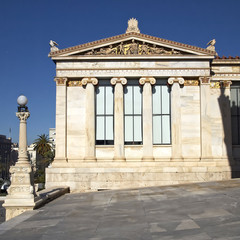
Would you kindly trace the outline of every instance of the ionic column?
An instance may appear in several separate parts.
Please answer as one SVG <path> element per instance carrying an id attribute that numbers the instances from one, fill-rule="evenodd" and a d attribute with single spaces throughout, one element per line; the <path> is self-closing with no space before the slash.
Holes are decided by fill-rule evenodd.
<path id="1" fill-rule="evenodd" d="M 210 101 L 210 77 L 200 77 L 200 107 L 201 115 L 200 119 L 201 123 L 201 158 L 203 159 L 207 159 L 212 157 L 212 140 L 211 123 L 211 119 L 210 114 L 211 116 Z"/>
<path id="2" fill-rule="evenodd" d="M 153 156 L 153 152 L 152 127 L 153 129 L 152 122 L 152 85 L 156 83 L 156 79 L 152 77 L 142 77 L 144 78 L 140 78 L 139 83 L 144 86 L 143 87 L 143 155 L 142 160 L 145 161 L 152 161 L 154 160 Z"/>
<path id="3" fill-rule="evenodd" d="M 219 103 L 221 107 L 221 111 L 223 124 L 223 140 L 222 155 L 224 158 L 227 157 L 232 157 L 232 137 L 231 120 L 231 116 L 230 97 L 230 85 L 233 83 L 230 81 L 222 81 L 221 92 L 221 94 L 219 98 Z"/>
<path id="4" fill-rule="evenodd" d="M 127 84 L 127 79 L 125 78 L 112 78 L 111 81 L 111 85 L 115 85 L 114 96 L 114 160 L 119 161 L 125 161 L 124 140 L 124 122 L 123 101 L 123 85 Z"/>
<path id="5" fill-rule="evenodd" d="M 98 81 L 96 78 L 88 77 L 87 77 L 82 79 L 82 85 L 86 85 L 86 103 L 87 101 L 86 110 L 85 121 L 86 125 L 85 130 L 85 155 L 84 159 L 87 161 L 94 161 L 96 160 L 95 151 L 95 90 L 94 85 L 98 85 Z"/>
<path id="6" fill-rule="evenodd" d="M 184 79 L 179 77 L 179 78 L 170 77 L 168 80 L 168 84 L 172 85 L 171 94 L 171 109 L 172 135 L 172 159 L 175 160 L 182 159 L 182 144 L 181 125 L 181 110 L 180 91 L 180 85 L 184 85 Z"/>
<path id="7" fill-rule="evenodd" d="M 66 162 L 67 158 L 67 78 L 59 78 L 57 77 L 54 79 L 56 83 L 56 143 L 55 156 L 53 164 Z"/>

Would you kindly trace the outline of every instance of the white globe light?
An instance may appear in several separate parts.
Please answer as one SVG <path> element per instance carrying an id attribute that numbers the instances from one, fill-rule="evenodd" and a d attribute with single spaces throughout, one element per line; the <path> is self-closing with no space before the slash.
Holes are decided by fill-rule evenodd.
<path id="1" fill-rule="evenodd" d="M 17 103 L 21 106 L 25 106 L 28 102 L 28 100 L 26 96 L 22 95 L 20 95 L 17 99 Z"/>

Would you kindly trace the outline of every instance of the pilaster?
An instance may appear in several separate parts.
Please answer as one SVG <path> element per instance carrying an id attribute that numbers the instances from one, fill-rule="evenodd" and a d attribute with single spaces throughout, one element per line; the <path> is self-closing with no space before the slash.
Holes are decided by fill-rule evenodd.
<path id="1" fill-rule="evenodd" d="M 223 158 L 227 158 L 232 157 L 232 138 L 231 119 L 231 115 L 230 96 L 230 85 L 233 83 L 230 81 L 222 81 L 221 84 L 221 94 L 219 98 L 220 106 L 222 107 L 221 110 L 223 126 L 223 143 L 222 152 Z"/>
<path id="2" fill-rule="evenodd" d="M 200 110 L 201 116 L 200 114 L 201 134 L 201 158 L 203 159 L 207 159 L 212 158 L 212 141 L 211 122 L 211 118 L 210 97 L 210 77 L 201 77 L 199 78 L 200 82 Z"/>
<path id="3" fill-rule="evenodd" d="M 96 161 L 95 146 L 95 90 L 94 85 L 98 85 L 98 81 L 97 78 L 90 77 L 86 77 L 82 79 L 82 83 L 83 87 L 85 84 L 86 88 L 86 103 L 87 101 L 86 110 L 86 119 L 85 138 L 85 155 L 84 160 L 87 161 Z"/>
<path id="4" fill-rule="evenodd" d="M 140 84 L 143 85 L 143 155 L 142 160 L 145 161 L 152 161 L 154 160 L 153 155 L 153 142 L 152 137 L 153 139 L 152 132 L 153 127 L 152 124 L 152 85 L 156 83 L 156 79 L 152 77 L 141 77 L 139 81 Z"/>
<path id="5" fill-rule="evenodd" d="M 111 81 L 111 85 L 115 85 L 114 96 L 114 160 L 117 161 L 125 161 L 124 140 L 124 122 L 123 101 L 123 85 L 127 85 L 127 79 L 122 77 L 117 77 L 119 78 L 112 78 Z"/>
<path id="6" fill-rule="evenodd" d="M 181 124 L 181 111 L 180 86 L 181 85 L 183 86 L 184 83 L 184 79 L 179 77 L 170 77 L 168 80 L 168 84 L 172 85 L 171 92 L 171 108 L 172 130 L 172 159 L 173 161 L 177 161 L 182 159 L 182 145 Z"/>
<path id="7" fill-rule="evenodd" d="M 67 82 L 68 78 L 61 78 L 57 77 L 55 78 L 56 86 L 56 141 L 55 158 L 53 164 L 53 165 L 57 163 L 62 163 L 66 162 L 67 158 Z"/>

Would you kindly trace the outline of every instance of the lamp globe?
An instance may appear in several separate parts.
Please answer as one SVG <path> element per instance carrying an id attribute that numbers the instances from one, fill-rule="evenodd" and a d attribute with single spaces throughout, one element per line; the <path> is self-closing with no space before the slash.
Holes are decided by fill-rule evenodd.
<path id="1" fill-rule="evenodd" d="M 20 95 L 17 99 L 17 103 L 22 107 L 24 107 L 28 102 L 28 100 L 26 96 L 22 95 Z"/>

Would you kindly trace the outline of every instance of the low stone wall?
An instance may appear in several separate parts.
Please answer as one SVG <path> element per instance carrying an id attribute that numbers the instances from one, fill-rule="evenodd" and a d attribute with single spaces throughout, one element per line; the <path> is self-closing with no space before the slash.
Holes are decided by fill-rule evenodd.
<path id="1" fill-rule="evenodd" d="M 184 159 L 184 161 L 172 162 L 174 161 L 144 162 L 94 162 L 90 163 L 83 162 L 76 167 L 66 165 L 62 167 L 47 168 L 46 173 L 46 184 L 47 188 L 61 185 L 62 186 L 70 186 L 71 192 L 94 191 L 105 189 L 120 189 L 138 187 L 159 186 L 164 185 L 181 184 L 197 182 L 214 181 L 218 181 L 231 179 L 233 175 L 233 171 L 240 173 L 240 165 L 234 164 L 234 168 L 226 159 L 215 159 L 215 161 L 203 161 L 195 159 Z"/>

